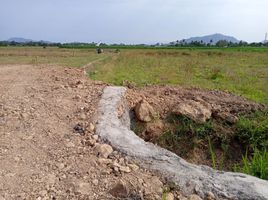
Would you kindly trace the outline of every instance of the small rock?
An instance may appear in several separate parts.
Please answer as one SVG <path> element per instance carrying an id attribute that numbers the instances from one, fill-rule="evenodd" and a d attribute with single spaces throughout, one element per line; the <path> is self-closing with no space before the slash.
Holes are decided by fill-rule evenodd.
<path id="1" fill-rule="evenodd" d="M 39 192 L 39 195 L 44 197 L 47 193 L 47 191 L 45 190 L 43 190 Z"/>
<path id="2" fill-rule="evenodd" d="M 66 142 L 65 146 L 68 148 L 71 148 L 76 146 L 71 142 Z"/>
<path id="3" fill-rule="evenodd" d="M 128 164 L 128 165 L 133 171 L 137 171 L 139 168 L 139 166 L 135 164 Z"/>
<path id="4" fill-rule="evenodd" d="M 99 137 L 98 135 L 93 135 L 92 138 L 97 141 Z"/>
<path id="5" fill-rule="evenodd" d="M 121 166 L 120 165 L 119 170 L 126 173 L 130 173 L 131 171 L 131 169 L 127 166 Z"/>
<path id="6" fill-rule="evenodd" d="M 99 181 L 97 179 L 93 179 L 92 182 L 95 186 L 98 185 Z"/>
<path id="7" fill-rule="evenodd" d="M 82 194 L 83 195 L 89 195 L 91 192 L 90 193 L 91 189 L 90 191 L 91 187 L 91 184 L 82 182 L 83 183 L 78 183 L 76 190 L 77 192 Z"/>
<path id="8" fill-rule="evenodd" d="M 166 200 L 174 200 L 174 195 L 171 193 L 167 193 L 165 199 Z"/>
<path id="9" fill-rule="evenodd" d="M 121 182 L 119 183 L 117 183 L 109 192 L 110 194 L 116 198 L 127 198 L 129 195 L 129 190 L 126 186 L 126 185 Z"/>
<path id="10" fill-rule="evenodd" d="M 212 117 L 211 116 L 212 112 L 210 107 L 207 107 L 200 103 L 192 100 L 189 100 L 189 101 L 181 103 L 178 105 L 173 109 L 173 113 L 177 114 L 178 115 L 182 115 L 188 117 L 194 121 L 196 122 L 203 123 L 208 119 Z"/>
<path id="11" fill-rule="evenodd" d="M 110 145 L 106 144 L 97 144 L 94 149 L 94 150 L 97 155 L 97 156 L 105 158 L 109 158 L 108 157 L 111 153 L 112 155 L 113 149 Z"/>
<path id="12" fill-rule="evenodd" d="M 147 122 L 151 121 L 156 115 L 156 113 L 153 108 L 147 101 L 143 100 L 141 101 L 136 105 L 134 109 L 136 116 L 140 121 Z"/>
<path id="13" fill-rule="evenodd" d="M 98 161 L 99 164 L 103 165 L 107 165 L 112 163 L 112 160 L 111 159 L 99 158 Z"/>
<path id="14" fill-rule="evenodd" d="M 81 113 L 80 115 L 80 119 L 83 120 L 85 120 L 87 117 L 85 113 Z"/>
<path id="15" fill-rule="evenodd" d="M 207 192 L 207 200 L 215 200 L 216 199 L 214 194 L 211 192 Z"/>
<path id="16" fill-rule="evenodd" d="M 234 115 L 228 112 L 216 112 L 212 114 L 216 116 L 215 117 L 219 118 L 231 124 L 235 124 L 238 120 L 238 119 L 239 118 Z"/>
<path id="17" fill-rule="evenodd" d="M 85 145 L 93 147 L 96 143 L 96 140 L 92 139 L 87 140 L 85 141 Z"/>
<path id="18" fill-rule="evenodd" d="M 130 173 L 131 171 L 131 169 L 127 166 L 123 166 L 116 162 L 116 161 L 113 163 L 113 167 L 116 168 L 118 168 L 121 172 Z"/>
<path id="19" fill-rule="evenodd" d="M 64 168 L 65 167 L 64 163 L 58 163 L 57 166 L 60 170 Z"/>
<path id="20" fill-rule="evenodd" d="M 75 94 L 74 99 L 79 100 L 77 99 L 81 99 L 81 96 L 80 95 L 76 95 Z"/>
<path id="21" fill-rule="evenodd" d="M 74 131 L 80 134 L 80 135 L 84 135 L 85 133 L 84 127 L 80 124 L 79 123 L 74 126 Z"/>
<path id="22" fill-rule="evenodd" d="M 203 200 L 197 195 L 193 194 L 191 195 L 186 199 L 191 200 Z"/>
<path id="23" fill-rule="evenodd" d="M 95 127 L 91 122 L 89 125 L 89 129 L 92 133 L 94 131 Z"/>

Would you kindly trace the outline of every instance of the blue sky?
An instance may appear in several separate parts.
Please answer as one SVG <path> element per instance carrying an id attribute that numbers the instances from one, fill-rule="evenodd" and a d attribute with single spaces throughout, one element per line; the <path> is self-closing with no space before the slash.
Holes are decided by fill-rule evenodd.
<path id="1" fill-rule="evenodd" d="M 168 42 L 193 36 L 200 36 L 215 33 L 221 33 L 233 36 L 239 39 L 251 42 L 263 40 L 265 32 L 268 32 L 268 0 L 100 0 L 96 1 L 88 0 L 0 0 L 1 11 L 0 14 L 0 40 L 4 40 L 12 37 L 22 37 L 37 40 L 44 40 L 64 42 L 78 41 L 83 42 L 100 41 L 110 43 L 145 43 Z"/>

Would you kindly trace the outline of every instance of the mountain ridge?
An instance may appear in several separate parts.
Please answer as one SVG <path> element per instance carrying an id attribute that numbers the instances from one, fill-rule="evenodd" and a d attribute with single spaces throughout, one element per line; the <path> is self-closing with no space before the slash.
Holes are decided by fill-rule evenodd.
<path id="1" fill-rule="evenodd" d="M 180 42 L 185 43 L 197 42 L 201 42 L 207 44 L 215 44 L 219 41 L 221 40 L 225 40 L 229 42 L 238 43 L 241 41 L 235 38 L 235 37 L 222 34 L 218 33 L 214 33 L 216 34 L 207 35 L 203 36 L 191 37 L 187 39 L 184 39 L 180 40 Z"/>

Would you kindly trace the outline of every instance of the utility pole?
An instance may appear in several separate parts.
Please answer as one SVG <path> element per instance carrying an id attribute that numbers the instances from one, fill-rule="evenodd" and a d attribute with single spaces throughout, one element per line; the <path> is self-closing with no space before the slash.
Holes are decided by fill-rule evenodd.
<path id="1" fill-rule="evenodd" d="M 266 43 L 267 39 L 267 31 L 265 35 L 265 40 L 264 40 Z"/>

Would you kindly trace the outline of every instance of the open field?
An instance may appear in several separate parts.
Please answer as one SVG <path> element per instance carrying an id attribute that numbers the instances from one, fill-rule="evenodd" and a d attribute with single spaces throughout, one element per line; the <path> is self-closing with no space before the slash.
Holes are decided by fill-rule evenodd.
<path id="1" fill-rule="evenodd" d="M 101 80 L 118 85 L 122 84 L 123 80 L 128 80 L 135 83 L 139 86 L 151 84 L 168 84 L 184 86 L 191 86 L 212 89 L 227 90 L 246 97 L 257 102 L 268 103 L 268 52 L 248 52 L 212 50 L 123 50 L 117 58 L 103 64 L 96 65 L 96 68 L 90 72 L 91 78 Z"/>
<path id="2" fill-rule="evenodd" d="M 128 80 L 140 86 L 155 84 L 169 84 L 173 85 L 201 87 L 201 88 L 225 90 L 244 96 L 252 100 L 263 103 L 268 104 L 268 48 L 244 48 L 210 49 L 206 48 L 186 49 L 125 49 L 121 50 L 120 54 L 111 53 L 106 50 L 104 54 L 97 55 L 94 49 L 78 49 L 48 48 L 44 49 L 39 47 L 0 47 L 0 64 L 53 64 L 71 67 L 81 67 L 93 61 L 102 60 L 91 66 L 89 73 L 91 78 L 104 81 L 116 85 L 121 85 L 124 80 Z"/>
<path id="3" fill-rule="evenodd" d="M 39 47 L 0 47 L 0 64 L 32 64 L 36 65 L 41 64 L 54 64 L 62 66 L 73 67 L 80 67 L 92 61 L 93 61 L 104 57 L 108 55 L 97 55 L 93 49 L 83 50 L 64 49 L 60 49 L 55 47 L 49 47 L 45 48 Z"/>

